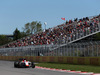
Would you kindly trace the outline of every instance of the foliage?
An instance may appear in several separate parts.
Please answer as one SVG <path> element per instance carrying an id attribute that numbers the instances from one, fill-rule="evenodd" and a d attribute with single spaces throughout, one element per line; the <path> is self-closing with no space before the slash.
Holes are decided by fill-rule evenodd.
<path id="1" fill-rule="evenodd" d="M 28 35 L 24 32 L 20 32 L 21 36 L 22 39 L 24 37 Z"/>
<path id="2" fill-rule="evenodd" d="M 23 32 L 24 32 L 28 35 L 42 31 L 42 26 L 41 22 L 33 21 L 33 22 L 25 24 L 25 26 L 23 28 Z"/>
<path id="3" fill-rule="evenodd" d="M 39 21 L 37 24 L 37 28 L 36 33 L 42 31 L 42 26 L 41 28 L 42 25 Z"/>
<path id="4" fill-rule="evenodd" d="M 16 28 L 13 34 L 13 40 L 16 40 L 21 38 L 21 32 Z"/>
<path id="5" fill-rule="evenodd" d="M 95 40 L 100 40 L 100 33 L 98 33 L 94 35 Z"/>
<path id="6" fill-rule="evenodd" d="M 8 37 L 5 36 L 7 35 L 0 35 L 0 46 L 10 42 L 12 41 L 12 39 Z"/>

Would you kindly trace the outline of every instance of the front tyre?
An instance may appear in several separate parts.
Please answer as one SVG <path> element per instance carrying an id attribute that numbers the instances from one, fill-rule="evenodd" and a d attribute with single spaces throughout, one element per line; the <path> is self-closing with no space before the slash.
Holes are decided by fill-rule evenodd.
<path id="1" fill-rule="evenodd" d="M 18 67 L 18 61 L 17 63 L 15 60 L 14 65 L 15 68 Z"/>

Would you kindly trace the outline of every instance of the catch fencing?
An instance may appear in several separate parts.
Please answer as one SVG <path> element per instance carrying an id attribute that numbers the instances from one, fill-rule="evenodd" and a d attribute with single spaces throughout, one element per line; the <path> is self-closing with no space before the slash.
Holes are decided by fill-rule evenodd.
<path id="1" fill-rule="evenodd" d="M 95 42 L 90 41 L 92 42 L 87 42 L 75 43 L 64 45 L 59 45 L 61 44 L 57 45 L 44 45 L 30 46 L 23 47 L 9 48 L 1 48 L 0 51 L 0 55 L 3 56 L 72 56 L 76 57 L 74 56 L 79 57 L 77 56 L 84 57 L 99 57 L 100 55 L 100 41 L 93 41 Z"/>

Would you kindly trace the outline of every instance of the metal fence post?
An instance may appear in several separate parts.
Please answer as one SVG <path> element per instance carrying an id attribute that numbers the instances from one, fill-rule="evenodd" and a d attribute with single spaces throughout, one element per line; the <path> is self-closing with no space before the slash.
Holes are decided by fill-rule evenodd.
<path id="1" fill-rule="evenodd" d="M 70 46 L 70 57 L 71 55 L 71 44 Z"/>
<path id="2" fill-rule="evenodd" d="M 76 44 L 77 55 L 78 57 L 78 45 Z"/>
<path id="3" fill-rule="evenodd" d="M 98 44 L 99 46 L 98 42 L 94 42 L 96 43 L 96 47 L 97 51 L 96 49 L 97 53 L 96 51 L 97 55 L 96 55 L 98 58 Z"/>
<path id="4" fill-rule="evenodd" d="M 76 44 L 72 44 L 73 48 L 73 56 L 75 56 L 75 50 L 74 45 Z"/>
<path id="5" fill-rule="evenodd" d="M 94 56 L 93 51 L 94 53 L 93 48 L 93 44 L 94 43 L 90 42 L 92 45 L 92 56 Z"/>

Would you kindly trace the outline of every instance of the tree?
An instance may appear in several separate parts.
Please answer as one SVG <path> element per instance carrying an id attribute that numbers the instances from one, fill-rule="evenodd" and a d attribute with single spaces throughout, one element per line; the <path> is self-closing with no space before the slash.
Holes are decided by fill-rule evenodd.
<path id="1" fill-rule="evenodd" d="M 30 26 L 31 30 L 30 30 L 32 35 L 34 32 L 35 34 L 36 29 L 37 21 L 32 21 L 34 22 L 31 22 Z"/>
<path id="2" fill-rule="evenodd" d="M 42 26 L 41 22 L 33 21 L 33 22 L 25 24 L 24 28 L 23 29 L 24 32 L 28 35 L 42 31 Z"/>
<path id="3" fill-rule="evenodd" d="M 25 25 L 23 29 L 23 33 L 24 31 L 27 35 L 30 34 L 30 30 L 29 26 L 30 28 L 30 23 L 29 23 L 25 24 Z"/>
<path id="4" fill-rule="evenodd" d="M 95 40 L 100 40 L 100 33 L 98 33 L 94 35 Z"/>
<path id="5" fill-rule="evenodd" d="M 21 34 L 19 30 L 16 28 L 13 34 L 14 38 L 13 36 L 13 40 L 16 40 L 21 38 Z"/>
<path id="6" fill-rule="evenodd" d="M 12 39 L 8 37 L 5 36 L 7 35 L 0 35 L 0 46 L 8 43 L 12 41 Z"/>
<path id="7" fill-rule="evenodd" d="M 21 36 L 22 39 L 24 37 L 28 35 L 24 32 L 20 32 Z"/>
<path id="8" fill-rule="evenodd" d="M 37 24 L 37 28 L 36 32 L 41 32 L 42 30 L 42 25 L 39 21 Z"/>

